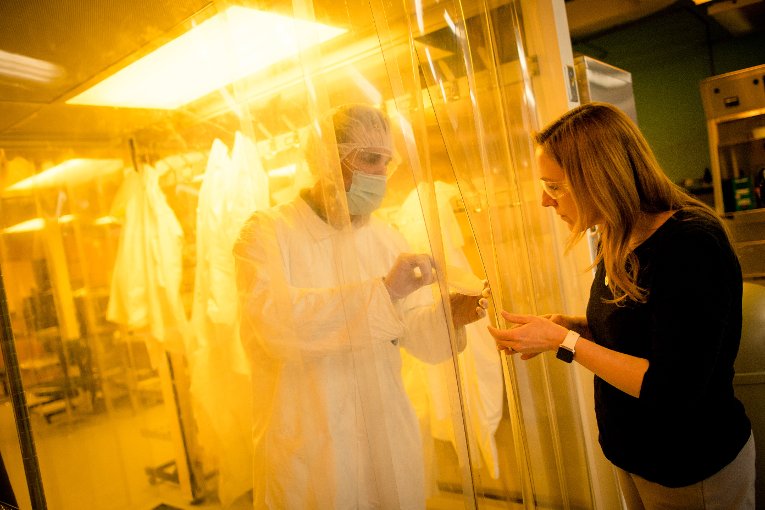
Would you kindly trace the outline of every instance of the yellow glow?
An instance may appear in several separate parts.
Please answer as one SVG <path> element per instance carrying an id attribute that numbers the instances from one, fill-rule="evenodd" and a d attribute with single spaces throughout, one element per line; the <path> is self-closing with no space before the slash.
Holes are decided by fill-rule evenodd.
<path id="1" fill-rule="evenodd" d="M 45 227 L 45 222 L 43 218 L 35 218 L 28 220 L 24 221 L 10 227 L 4 229 L 2 232 L 8 234 L 13 233 L 17 233 L 37 231 L 41 230 Z"/>
<path id="2" fill-rule="evenodd" d="M 268 171 L 267 174 L 270 177 L 286 177 L 294 175 L 296 172 L 296 164 L 291 164 L 285 166 L 273 169 Z"/>
<path id="3" fill-rule="evenodd" d="M 106 215 L 108 216 L 103 216 L 95 219 L 93 223 L 96 225 L 113 225 L 120 224 L 120 220 L 114 216 Z"/>
<path id="4" fill-rule="evenodd" d="M 8 187 L 5 191 L 17 191 L 38 189 L 65 185 L 76 185 L 116 171 L 123 167 L 123 161 L 119 159 L 102 159 L 76 158 L 64 162 L 35 175 L 18 182 Z"/>
<path id="5" fill-rule="evenodd" d="M 40 217 L 24 221 L 10 227 L 3 229 L 3 233 L 8 234 L 41 231 L 45 226 L 45 220 Z M 66 214 L 59 217 L 57 220 L 59 224 L 66 224 L 70 223 L 76 219 L 76 216 L 72 214 Z"/>
<path id="6" fill-rule="evenodd" d="M 300 49 L 324 42 L 347 31 L 317 23 L 232 5 L 225 11 L 201 23 L 185 33 L 66 102 L 76 104 L 141 108 L 174 109 L 248 75 L 297 54 Z"/>

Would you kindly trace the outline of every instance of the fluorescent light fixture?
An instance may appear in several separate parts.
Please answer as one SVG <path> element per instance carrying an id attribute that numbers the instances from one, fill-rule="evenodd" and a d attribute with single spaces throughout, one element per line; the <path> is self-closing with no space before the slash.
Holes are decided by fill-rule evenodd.
<path id="1" fill-rule="evenodd" d="M 33 232 L 42 230 L 45 226 L 45 220 L 40 217 L 24 221 L 10 227 L 3 229 L 3 233 L 7 234 L 16 233 Z M 66 224 L 70 223 L 76 219 L 76 216 L 72 214 L 66 214 L 57 218 L 58 224 Z"/>
<path id="2" fill-rule="evenodd" d="M 115 172 L 123 168 L 123 161 L 119 159 L 105 159 L 77 158 L 68 160 L 31 177 L 22 180 L 8 187 L 5 191 L 25 191 L 67 185 L 74 185 L 89 181 L 95 178 Z"/>
<path id="3" fill-rule="evenodd" d="M 207 20 L 66 102 L 70 104 L 163 109 L 174 109 L 278 62 L 298 54 L 300 50 L 321 43 L 338 36 L 347 30 L 318 23 L 238 6 L 233 6 Z"/>
<path id="4" fill-rule="evenodd" d="M 43 229 L 45 225 L 45 220 L 42 218 L 36 218 L 24 221 L 10 227 L 3 229 L 3 233 L 9 234 L 14 233 L 19 233 L 28 232 L 39 231 Z"/>
<path id="5" fill-rule="evenodd" d="M 0 50 L 0 75 L 30 81 L 44 83 L 51 82 L 63 75 L 62 68 L 55 64 L 23 55 L 7 52 Z"/>

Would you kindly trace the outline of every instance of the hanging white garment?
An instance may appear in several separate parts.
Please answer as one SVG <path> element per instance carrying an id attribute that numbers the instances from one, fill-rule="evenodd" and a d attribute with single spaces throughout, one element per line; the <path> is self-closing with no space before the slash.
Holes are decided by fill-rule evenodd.
<path id="1" fill-rule="evenodd" d="M 183 231 L 173 211 L 168 204 L 159 184 L 160 172 L 145 164 L 140 172 L 128 171 L 112 206 L 112 215 L 122 218 L 123 225 L 112 276 L 110 297 L 107 310 L 107 319 L 131 329 L 148 327 L 152 337 L 166 350 L 182 353 L 188 334 L 188 322 L 180 296 L 180 287 L 182 275 L 182 257 Z"/>
<path id="2" fill-rule="evenodd" d="M 488 317 L 466 326 L 467 346 L 458 356 L 459 367 L 469 425 L 475 433 L 482 458 L 490 474 L 495 479 L 499 477 L 499 465 L 495 434 L 502 416 L 503 402 L 503 380 L 501 364 L 493 338 L 487 331 Z M 432 436 L 437 439 L 454 442 L 450 404 L 443 367 L 424 364 L 410 357 L 405 359 L 405 368 L 407 375 L 407 392 L 420 395 L 413 400 L 422 404 L 427 403 L 427 408 L 421 407 L 417 409 L 419 415 L 430 424 Z M 451 203 L 454 198 L 460 196 L 457 187 L 436 180 L 434 184 L 441 230 L 447 264 L 471 271 L 470 264 L 463 250 L 464 240 Z M 414 250 L 424 249 L 428 238 L 417 191 L 413 189 L 392 219 Z"/>
<path id="3" fill-rule="evenodd" d="M 425 503 L 421 441 L 415 414 L 402 385 L 400 347 L 429 362 L 438 362 L 452 356 L 443 308 L 434 304 L 431 287 L 424 287 L 394 305 L 381 279 L 390 269 L 398 255 L 409 249 L 399 233 L 373 217 L 367 224 L 339 231 L 321 220 L 301 197 L 294 202 L 255 215 L 248 221 L 235 248 L 242 315 L 242 338 L 251 363 L 254 391 L 255 507 L 317 509 L 393 508 L 422 509 Z"/>
<path id="4" fill-rule="evenodd" d="M 232 158 L 228 157 L 228 148 L 219 140 L 215 140 L 211 149 L 197 206 L 197 258 L 192 316 L 193 338 L 189 350 L 192 397 L 198 429 L 198 440 L 205 453 L 206 464 L 217 468 L 218 476 L 217 491 L 222 507 L 226 508 L 238 498 L 252 488 L 251 389 L 249 369 L 239 336 L 239 325 L 237 315 L 237 296 L 234 268 L 233 246 L 242 225 L 253 212 L 268 207 L 268 181 L 255 145 L 240 133 L 236 133 Z"/>

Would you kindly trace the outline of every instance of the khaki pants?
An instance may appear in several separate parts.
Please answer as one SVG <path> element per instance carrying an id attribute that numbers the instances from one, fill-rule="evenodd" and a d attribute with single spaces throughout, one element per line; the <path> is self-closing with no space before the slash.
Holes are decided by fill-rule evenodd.
<path id="1" fill-rule="evenodd" d="M 677 488 L 670 488 L 644 479 L 615 467 L 620 488 L 628 510 L 755 510 L 755 447 L 753 434 L 734 460 L 717 473 L 693 485 Z"/>

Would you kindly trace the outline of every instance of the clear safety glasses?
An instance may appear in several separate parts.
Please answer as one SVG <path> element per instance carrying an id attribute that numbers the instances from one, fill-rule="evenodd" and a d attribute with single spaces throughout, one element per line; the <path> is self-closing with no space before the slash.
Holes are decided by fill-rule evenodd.
<path id="1" fill-rule="evenodd" d="M 364 173 L 376 175 L 385 175 L 390 176 L 398 166 L 398 161 L 396 155 L 390 151 L 384 148 L 356 148 L 345 158 L 352 169 Z"/>
<path id="2" fill-rule="evenodd" d="M 549 181 L 541 179 L 539 181 L 543 191 L 554 200 L 557 200 L 568 193 L 569 189 L 565 181 Z"/>

